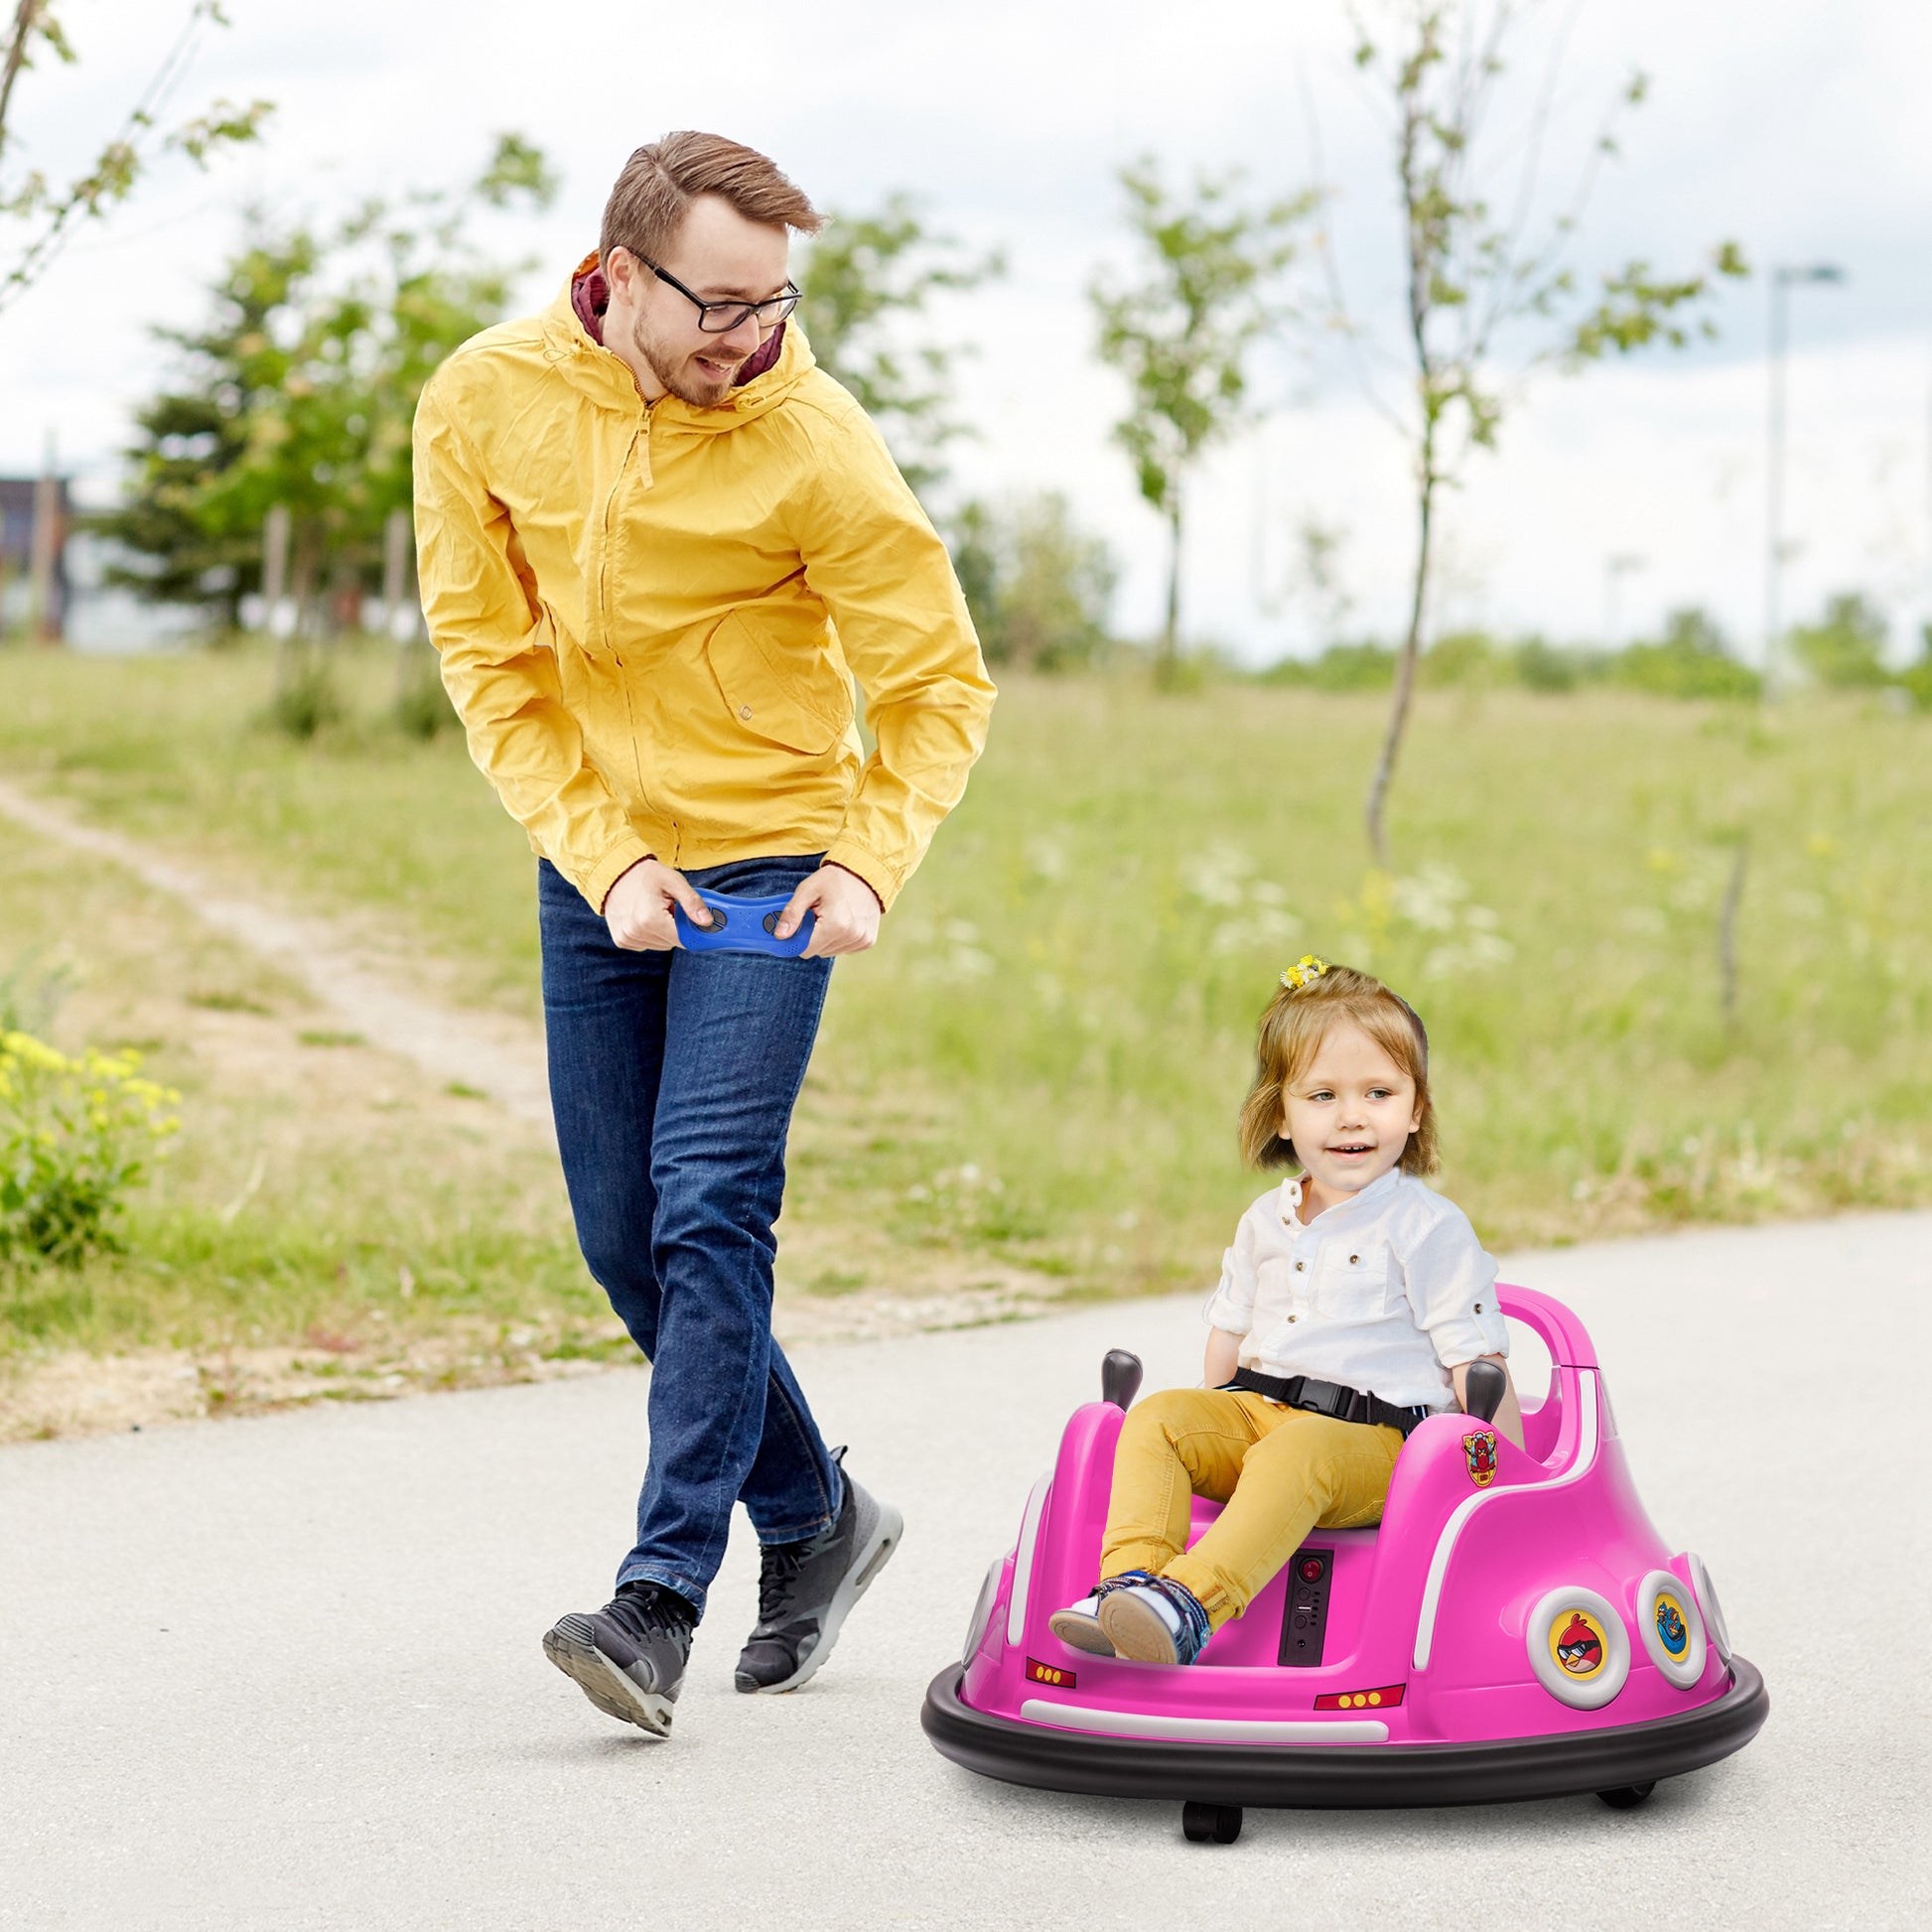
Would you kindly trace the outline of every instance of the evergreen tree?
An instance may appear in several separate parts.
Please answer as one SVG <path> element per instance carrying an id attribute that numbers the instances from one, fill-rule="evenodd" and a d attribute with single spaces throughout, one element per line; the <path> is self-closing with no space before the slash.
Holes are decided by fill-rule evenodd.
<path id="1" fill-rule="evenodd" d="M 210 287 L 210 317 L 200 330 L 155 332 L 178 351 L 178 379 L 138 410 L 124 504 L 94 523 L 136 558 L 110 574 L 149 601 L 198 606 L 214 624 L 236 625 L 242 599 L 261 588 L 264 524 L 276 504 L 288 509 L 292 533 L 289 585 L 308 628 L 352 624 L 361 595 L 380 583 L 383 526 L 390 512 L 411 507 L 410 435 L 416 401 L 428 376 L 453 347 L 502 316 L 517 267 L 477 263 L 467 227 L 476 209 L 523 199 L 545 207 L 555 188 L 540 151 L 514 135 L 504 135 L 483 177 L 465 189 L 371 202 L 333 230 L 277 224 L 261 209 L 250 210 L 242 245 Z"/>

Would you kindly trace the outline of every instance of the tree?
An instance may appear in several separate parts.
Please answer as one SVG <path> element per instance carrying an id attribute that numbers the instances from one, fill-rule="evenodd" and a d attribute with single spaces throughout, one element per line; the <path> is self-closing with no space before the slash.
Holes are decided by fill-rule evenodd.
<path id="1" fill-rule="evenodd" d="M 1703 271 L 1670 279 L 1639 258 L 1604 276 L 1592 295 L 1582 294 L 1567 259 L 1600 160 L 1616 152 L 1613 129 L 1621 112 L 1641 104 L 1647 82 L 1634 76 L 1605 117 L 1570 205 L 1540 224 L 1531 215 L 1557 73 L 1554 61 L 1527 117 L 1512 184 L 1490 167 L 1484 138 L 1496 127 L 1506 74 L 1505 48 L 1536 0 L 1385 0 L 1386 34 L 1373 30 L 1356 14 L 1356 65 L 1376 81 L 1390 113 L 1404 255 L 1404 337 L 1412 383 L 1409 407 L 1396 418 L 1412 450 L 1416 540 L 1405 640 L 1400 651 L 1390 717 L 1364 807 L 1368 839 L 1379 864 L 1388 863 L 1384 808 L 1408 719 L 1431 583 L 1439 493 L 1459 482 L 1474 451 L 1494 449 L 1510 394 L 1502 358 L 1521 328 L 1532 338 L 1514 355 L 1514 378 L 1553 363 L 1571 369 L 1659 343 L 1678 347 L 1715 330 L 1699 312 L 1720 278 L 1747 272 L 1736 245 L 1724 242 Z M 1510 211 L 1497 213 L 1491 196 L 1504 193 Z"/>
<path id="2" fill-rule="evenodd" d="M 1607 659 L 1607 673 L 1618 682 L 1653 694 L 1679 699 L 1749 699 L 1761 695 L 1761 675 L 1733 657 L 1717 622 L 1703 610 L 1689 606 L 1669 613 L 1661 640 L 1635 642 Z"/>
<path id="3" fill-rule="evenodd" d="M 206 111 L 163 132 L 159 124 L 168 98 L 180 82 L 204 27 L 228 25 L 219 0 L 193 0 L 179 34 L 146 88 L 84 173 L 58 187 L 36 169 L 14 178 L 7 166 L 15 139 L 11 117 L 18 78 L 36 66 L 36 50 L 66 65 L 78 58 L 60 20 L 56 0 L 15 0 L 8 36 L 0 51 L 0 213 L 28 226 L 29 234 L 0 272 L 0 311 L 19 298 L 51 265 L 77 225 L 102 216 L 129 197 L 160 154 L 175 152 L 204 167 L 216 150 L 256 140 L 272 105 L 261 98 L 244 105 L 216 99 Z"/>
<path id="4" fill-rule="evenodd" d="M 1044 491 L 995 507 L 978 500 L 967 503 L 955 520 L 954 561 L 988 661 L 1051 672 L 1083 668 L 1103 653 L 1109 640 L 1108 614 L 1118 574 L 1106 542 L 1075 527 L 1066 497 L 1058 491 Z"/>
<path id="5" fill-rule="evenodd" d="M 1840 688 L 1875 688 L 1894 681 L 1883 659 L 1888 627 L 1884 616 L 1860 593 L 1840 593 L 1829 598 L 1820 622 L 1795 628 L 1792 639 L 1794 653 L 1809 675 L 1822 685 Z"/>
<path id="6" fill-rule="evenodd" d="M 1157 682 L 1172 684 L 1177 662 L 1186 483 L 1202 454 L 1256 414 L 1248 399 L 1246 364 L 1252 344 L 1289 314 L 1272 286 L 1297 253 L 1293 233 L 1314 207 L 1311 195 L 1247 209 L 1231 200 L 1239 177 L 1197 177 L 1190 200 L 1169 194 L 1151 155 L 1119 171 L 1131 228 L 1141 247 L 1143 279 L 1123 288 L 1104 272 L 1089 285 L 1101 358 L 1127 377 L 1130 405 L 1114 432 L 1133 464 L 1141 495 L 1169 526 L 1169 568 L 1165 619 L 1156 660 Z"/>
<path id="7" fill-rule="evenodd" d="M 282 341 L 284 319 L 305 304 L 321 256 L 318 241 L 307 229 L 276 233 L 259 210 L 249 213 L 243 246 L 229 259 L 213 289 L 213 314 L 200 331 L 155 330 L 156 336 L 180 351 L 184 379 L 141 405 L 135 415 L 140 440 L 125 452 L 131 468 L 120 508 L 99 516 L 94 526 L 143 563 L 109 565 L 108 580 L 132 589 L 146 602 L 202 607 L 222 628 L 238 628 L 240 600 L 260 585 L 261 513 L 236 501 L 231 483 L 244 470 L 263 410 L 282 394 L 298 349 Z"/>
<path id="8" fill-rule="evenodd" d="M 277 224 L 260 208 L 248 212 L 243 243 L 209 288 L 211 314 L 202 329 L 154 332 L 179 351 L 179 380 L 140 408 L 123 505 L 96 525 L 143 561 L 111 573 L 149 601 L 192 605 L 232 627 L 243 598 L 260 587 L 264 520 L 272 506 L 286 506 L 292 529 L 290 589 L 309 621 L 340 620 L 380 575 L 382 530 L 390 513 L 411 505 L 410 429 L 421 386 L 450 349 L 502 315 L 518 267 L 478 262 L 468 226 L 478 208 L 523 201 L 547 207 L 556 187 L 540 152 L 517 135 L 503 135 L 483 173 L 469 186 L 370 202 L 334 229 Z"/>
<path id="9" fill-rule="evenodd" d="M 1898 677 L 1898 684 L 1920 709 L 1932 710 L 1932 622 L 1920 626 L 1920 654 Z"/>
<path id="10" fill-rule="evenodd" d="M 908 483 L 922 491 L 944 478 L 944 446 L 969 431 L 952 416 L 952 367 L 960 348 L 925 341 L 908 349 L 899 342 L 899 324 L 925 315 L 928 300 L 937 290 L 965 291 L 1005 272 L 999 252 L 972 257 L 953 236 L 929 232 L 909 197 L 896 192 L 871 215 L 832 213 L 810 249 L 800 282 L 802 319 L 817 362 L 854 395 L 881 427 Z"/>

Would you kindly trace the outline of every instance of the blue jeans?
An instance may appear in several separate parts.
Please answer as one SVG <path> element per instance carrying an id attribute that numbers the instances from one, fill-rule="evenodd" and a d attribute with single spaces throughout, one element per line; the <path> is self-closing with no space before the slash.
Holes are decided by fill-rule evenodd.
<path id="1" fill-rule="evenodd" d="M 833 961 L 749 954 L 627 951 L 615 945 L 603 917 L 544 860 L 537 880 L 551 1099 L 577 1235 L 588 1266 L 653 1369 L 648 1396 L 649 1452 L 638 1506 L 636 1543 L 619 1567 L 618 1582 L 652 1581 L 676 1590 L 700 1609 L 724 1554 L 734 1502 L 743 1500 L 761 1544 L 808 1538 L 837 1520 L 843 1486 L 787 1360 L 771 1337 L 773 1226 L 782 1202 L 786 1134 L 818 1027 Z M 819 866 L 817 858 L 780 856 L 689 872 L 692 882 L 727 893 L 789 893 Z"/>

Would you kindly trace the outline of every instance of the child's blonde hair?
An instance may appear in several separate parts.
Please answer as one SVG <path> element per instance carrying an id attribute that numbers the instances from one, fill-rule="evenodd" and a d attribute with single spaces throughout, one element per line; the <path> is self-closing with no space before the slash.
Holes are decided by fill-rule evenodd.
<path id="1" fill-rule="evenodd" d="M 1254 1168 L 1303 1166 L 1290 1140 L 1284 1138 L 1286 1089 L 1307 1067 L 1333 1026 L 1344 1019 L 1358 1026 L 1415 1083 L 1418 1126 L 1408 1139 L 1398 1166 L 1413 1174 L 1434 1173 L 1440 1165 L 1434 1108 L 1428 1080 L 1428 1039 L 1422 1021 L 1410 1005 L 1375 978 L 1347 966 L 1329 965 L 1312 974 L 1292 970 L 1270 1003 L 1259 1023 L 1256 1077 L 1240 1113 L 1239 1134 L 1243 1157 Z"/>

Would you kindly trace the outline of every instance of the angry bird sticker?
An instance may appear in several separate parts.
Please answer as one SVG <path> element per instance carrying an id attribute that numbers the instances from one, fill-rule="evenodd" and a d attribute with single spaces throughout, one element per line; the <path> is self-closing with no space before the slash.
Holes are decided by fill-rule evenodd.
<path id="1" fill-rule="evenodd" d="M 1538 1600 L 1522 1627 L 1528 1663 L 1541 1687 L 1562 1704 L 1576 1710 L 1597 1710 L 1613 1702 L 1627 1682 L 1631 1657 L 1630 1631 L 1619 1609 L 1596 1590 L 1574 1583 L 1559 1586 Z M 1651 1618 L 1645 1613 L 1637 1624 L 1647 1642 L 1654 1640 Z"/>
<path id="2" fill-rule="evenodd" d="M 1479 1488 L 1489 1486 L 1496 1472 L 1496 1437 L 1494 1431 L 1482 1430 L 1464 1435 L 1462 1439 L 1468 1474 L 1473 1484 Z"/>
<path id="3" fill-rule="evenodd" d="M 1551 1651 L 1558 1665 L 1570 1679 L 1586 1682 L 1595 1677 L 1604 1667 L 1606 1652 L 1603 1630 L 1586 1610 L 1573 1609 L 1559 1614 L 1551 1623 L 1550 1636 Z"/>
<path id="4" fill-rule="evenodd" d="M 1647 1655 L 1667 1683 L 1682 1691 L 1694 1690 L 1703 1678 L 1707 1659 L 1706 1625 L 1693 1587 L 1671 1571 L 1659 1570 L 1649 1573 L 1639 1584 L 1635 1597 L 1636 1626 Z"/>
<path id="5" fill-rule="evenodd" d="M 1689 1624 L 1680 1601 L 1666 1591 L 1658 1591 L 1654 1601 L 1654 1614 L 1657 1637 L 1665 1652 L 1674 1660 L 1682 1660 L 1688 1655 L 1691 1640 Z"/>

